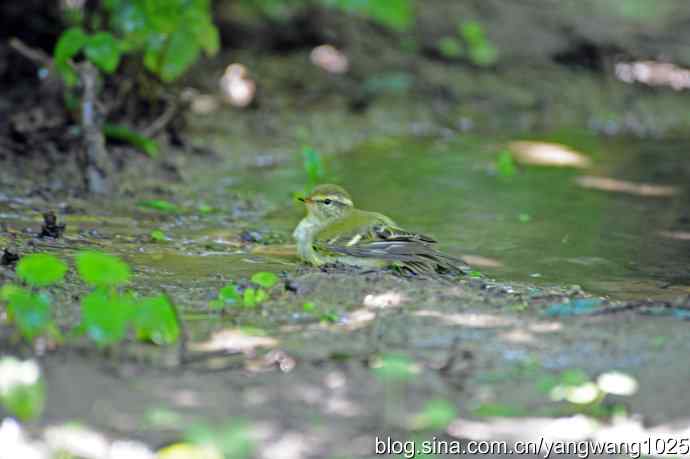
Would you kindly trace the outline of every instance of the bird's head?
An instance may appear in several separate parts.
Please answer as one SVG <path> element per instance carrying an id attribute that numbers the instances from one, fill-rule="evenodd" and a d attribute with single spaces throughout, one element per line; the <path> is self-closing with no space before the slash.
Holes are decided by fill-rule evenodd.
<path id="1" fill-rule="evenodd" d="M 326 223 L 340 219 L 348 215 L 353 208 L 353 203 L 349 193 L 340 186 L 329 184 L 316 186 L 309 195 L 300 199 L 305 205 L 309 214 L 321 222 Z"/>

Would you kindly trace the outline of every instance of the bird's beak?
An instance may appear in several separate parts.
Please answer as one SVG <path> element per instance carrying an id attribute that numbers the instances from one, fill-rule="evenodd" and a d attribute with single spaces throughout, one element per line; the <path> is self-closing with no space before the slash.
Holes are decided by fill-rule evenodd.
<path id="1" fill-rule="evenodd" d="M 299 198 L 297 199 L 305 203 L 312 203 L 313 201 L 312 199 L 307 197 L 308 198 Z"/>

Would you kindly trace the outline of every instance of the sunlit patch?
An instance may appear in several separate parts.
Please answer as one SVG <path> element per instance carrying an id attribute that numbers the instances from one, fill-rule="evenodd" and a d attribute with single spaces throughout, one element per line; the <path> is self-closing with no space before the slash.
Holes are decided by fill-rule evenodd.
<path id="1" fill-rule="evenodd" d="M 231 105 L 242 108 L 249 106 L 254 99 L 256 91 L 256 84 L 249 76 L 249 74 L 245 66 L 241 64 L 234 63 L 227 67 L 223 76 L 220 81 L 220 86 L 225 100 Z"/>
<path id="2" fill-rule="evenodd" d="M 502 339 L 508 342 L 516 343 L 521 344 L 531 344 L 536 342 L 536 341 L 533 335 L 525 330 L 516 329 L 499 335 Z"/>
<path id="3" fill-rule="evenodd" d="M 690 232 L 688 231 L 660 231 L 659 234 L 663 237 L 664 237 L 677 240 L 686 241 L 690 241 Z"/>
<path id="4" fill-rule="evenodd" d="M 547 166 L 565 167 L 586 168 L 590 166 L 591 162 L 590 158 L 571 148 L 564 145 L 554 143 L 527 141 L 515 141 L 508 144 L 508 148 L 513 154 L 515 159 L 524 164 Z"/>
<path id="5" fill-rule="evenodd" d="M 421 310 L 414 312 L 414 316 L 435 318 L 450 325 L 458 325 L 475 328 L 489 328 L 504 327 L 514 325 L 514 321 L 508 318 L 495 315 L 475 313 L 463 313 L 445 314 L 441 312 L 432 310 Z"/>
<path id="6" fill-rule="evenodd" d="M 244 333 L 239 329 L 225 329 L 216 333 L 207 341 L 194 345 L 192 350 L 208 352 L 224 350 L 227 351 L 236 351 L 246 353 L 251 353 L 258 348 L 269 348 L 277 346 L 278 342 L 276 339 L 265 336 L 256 336 Z"/>
<path id="7" fill-rule="evenodd" d="M 497 438 L 528 440 L 538 440 L 542 438 L 547 441 L 562 440 L 573 440 L 589 438 L 600 428 L 600 424 L 596 421 L 583 415 L 577 415 L 571 417 L 554 419 L 548 418 L 528 418 L 510 419 L 496 418 L 485 422 L 466 419 L 457 419 L 450 424 L 447 430 L 449 435 L 459 438 L 477 440 L 487 440 Z"/>
<path id="8" fill-rule="evenodd" d="M 352 330 L 360 328 L 366 326 L 371 322 L 376 319 L 376 314 L 372 311 L 365 308 L 360 308 L 362 309 L 355 310 L 347 314 L 344 318 L 344 322 L 348 329 Z"/>
<path id="9" fill-rule="evenodd" d="M 44 446 L 31 441 L 23 430 L 21 425 L 14 419 L 9 417 L 4 419 L 0 425 L 0 458 L 5 459 L 21 458 L 24 459 L 42 459 L 48 457 L 48 453 Z"/>
<path id="10" fill-rule="evenodd" d="M 277 367 L 281 371 L 286 373 L 292 371 L 296 365 L 296 360 L 283 350 L 275 349 L 269 352 L 265 355 L 258 359 L 248 362 L 248 369 L 252 371 L 263 371 L 272 369 Z"/>
<path id="11" fill-rule="evenodd" d="M 678 188 L 673 186 L 665 185 L 659 185 L 644 183 L 639 183 L 605 177 L 589 176 L 581 176 L 576 178 L 576 183 L 582 187 L 595 190 L 624 193 L 640 196 L 649 197 L 671 197 L 678 193 Z"/>
<path id="12" fill-rule="evenodd" d="M 347 72 L 349 68 L 349 61 L 347 56 L 330 44 L 324 44 L 313 49 L 310 54 L 310 60 L 313 64 L 330 73 L 337 74 L 342 74 Z"/>
<path id="13" fill-rule="evenodd" d="M 597 385 L 601 391 L 615 395 L 629 396 L 635 394 L 638 389 L 638 383 L 633 377 L 621 372 L 611 371 L 600 375 L 597 379 Z"/>
<path id="14" fill-rule="evenodd" d="M 640 83 L 651 86 L 662 86 L 669 87 L 677 91 L 684 90 L 690 88 L 690 70 L 675 65 L 671 63 L 651 61 L 639 61 L 635 62 L 621 62 L 616 64 L 615 69 L 615 74 L 618 79 L 626 83 Z"/>
<path id="15" fill-rule="evenodd" d="M 390 291 L 380 294 L 370 294 L 366 295 L 364 299 L 363 304 L 368 307 L 377 308 L 394 307 L 399 305 L 403 303 L 405 299 L 404 295 L 394 291 Z"/>
<path id="16" fill-rule="evenodd" d="M 44 438 L 49 448 L 54 451 L 63 451 L 77 457 L 100 459 L 119 457 L 131 459 L 154 459 L 154 454 L 148 447 L 141 443 L 132 441 L 116 441 L 111 443 L 104 434 L 83 426 L 69 425 L 62 425 L 47 428 Z"/>
<path id="17" fill-rule="evenodd" d="M 573 386 L 565 385 L 558 385 L 551 390 L 549 394 L 550 398 L 554 401 L 567 401 L 576 404 L 589 404 L 595 401 L 599 396 L 601 392 L 596 384 L 591 382 L 587 382 L 580 385 Z"/>
<path id="18" fill-rule="evenodd" d="M 536 333 L 553 333 L 561 331 L 563 327 L 562 323 L 558 322 L 542 322 L 533 324 L 528 327 L 531 332 Z"/>
<path id="19" fill-rule="evenodd" d="M 15 388 L 19 386 L 27 386 L 35 384 L 39 381 L 41 374 L 40 368 L 34 360 L 21 361 L 13 357 L 5 357 L 0 360 L 0 395 L 6 395 Z"/>
<path id="20" fill-rule="evenodd" d="M 481 256 L 477 255 L 463 255 L 461 258 L 465 263 L 471 266 L 481 268 L 499 268 L 503 266 L 503 263 L 495 259 Z"/>

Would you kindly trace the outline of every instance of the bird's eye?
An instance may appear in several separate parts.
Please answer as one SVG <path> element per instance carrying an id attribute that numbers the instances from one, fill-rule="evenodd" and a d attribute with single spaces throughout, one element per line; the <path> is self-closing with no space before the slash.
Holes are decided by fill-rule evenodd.
<path id="1" fill-rule="evenodd" d="M 326 205 L 330 205 L 332 202 L 332 200 L 330 199 L 326 199 L 322 202 Z"/>

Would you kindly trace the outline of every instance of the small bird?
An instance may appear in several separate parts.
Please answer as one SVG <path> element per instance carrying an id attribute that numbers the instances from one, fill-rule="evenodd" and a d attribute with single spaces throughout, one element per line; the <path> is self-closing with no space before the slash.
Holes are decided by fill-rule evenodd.
<path id="1" fill-rule="evenodd" d="M 468 270 L 461 260 L 441 253 L 432 246 L 436 241 L 429 236 L 401 229 L 388 217 L 379 213 L 365 211 L 355 208 L 349 193 L 340 186 L 330 184 L 318 185 L 306 198 L 301 198 L 307 209 L 307 214 L 300 222 L 292 234 L 297 243 L 298 256 L 305 262 L 317 266 L 336 262 L 363 267 L 374 268 L 394 267 L 412 274 L 458 273 L 465 274 Z"/>

